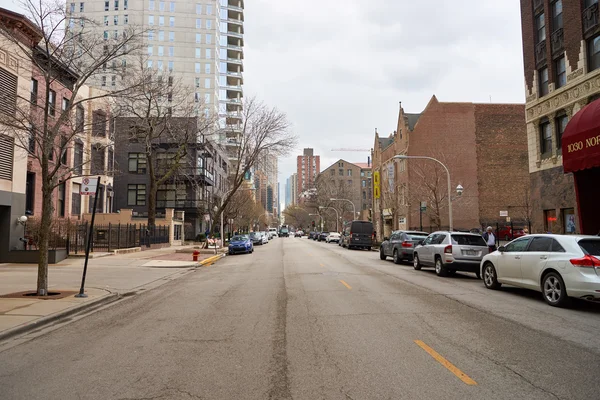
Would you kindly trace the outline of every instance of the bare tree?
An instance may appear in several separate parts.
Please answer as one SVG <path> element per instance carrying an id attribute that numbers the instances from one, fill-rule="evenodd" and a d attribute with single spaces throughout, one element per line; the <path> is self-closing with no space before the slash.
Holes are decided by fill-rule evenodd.
<path id="1" fill-rule="evenodd" d="M 156 218 L 157 194 L 160 186 L 177 178 L 189 178 L 193 180 L 201 171 L 203 159 L 198 157 L 203 145 L 201 137 L 212 132 L 215 122 L 213 118 L 198 111 L 202 108 L 200 101 L 193 102 L 193 89 L 183 85 L 180 79 L 170 74 L 147 67 L 144 58 L 140 57 L 135 72 L 125 79 L 127 85 L 135 89 L 129 91 L 126 96 L 120 96 L 115 99 L 115 115 L 119 116 L 118 125 L 125 130 L 120 132 L 118 141 L 122 147 L 130 143 L 138 147 L 141 143 L 142 153 L 146 162 L 149 185 L 147 193 L 148 225 L 154 227 Z"/>
<path id="2" fill-rule="evenodd" d="M 15 145 L 29 152 L 30 156 L 40 166 L 42 205 L 39 238 L 39 249 L 40 255 L 38 264 L 37 295 L 47 295 L 48 283 L 48 246 L 54 211 L 52 201 L 53 192 L 59 184 L 80 173 L 81 165 L 66 166 L 61 162 L 76 136 L 81 132 L 82 123 L 74 121 L 75 110 L 86 102 L 127 92 L 129 87 L 121 87 L 113 92 L 98 91 L 92 96 L 82 97 L 80 91 L 90 80 L 95 79 L 105 66 L 119 65 L 119 69 L 112 72 L 122 74 L 121 65 L 126 56 L 138 49 L 141 32 L 133 26 L 126 28 L 120 35 L 104 38 L 100 37 L 91 30 L 83 28 L 93 26 L 95 22 L 82 18 L 74 19 L 66 13 L 65 4 L 57 1 L 23 0 L 20 4 L 28 19 L 22 22 L 23 16 L 5 11 L 11 18 L 4 19 L 0 25 L 1 35 L 18 53 L 19 63 L 24 69 L 31 66 L 40 96 L 17 96 L 15 108 L 0 110 L 0 132 L 15 138 Z M 14 102 L 13 93 L 1 93 L 2 101 Z M 62 103 L 57 104 L 56 88 L 61 87 Z"/>
<path id="3" fill-rule="evenodd" d="M 229 155 L 232 162 L 230 177 L 230 192 L 224 198 L 215 215 L 217 216 L 221 214 L 254 167 L 261 168 L 260 164 L 267 154 L 274 157 L 278 157 L 286 155 L 295 147 L 297 139 L 290 131 L 290 124 L 285 114 L 275 108 L 270 108 L 255 98 L 244 98 L 241 114 L 241 125 L 228 127 L 228 132 L 239 132 L 234 140 L 237 146 L 232 146 L 233 150 Z"/>
<path id="4" fill-rule="evenodd" d="M 312 220 L 309 211 L 304 207 L 300 205 L 290 205 L 282 212 L 285 217 L 286 223 L 300 229 L 305 229 L 309 227 Z"/>

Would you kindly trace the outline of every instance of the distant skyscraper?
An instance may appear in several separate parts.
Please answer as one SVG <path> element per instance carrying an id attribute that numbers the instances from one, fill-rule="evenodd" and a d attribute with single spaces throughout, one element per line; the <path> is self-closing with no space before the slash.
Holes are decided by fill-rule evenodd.
<path id="1" fill-rule="evenodd" d="M 314 154 L 313 148 L 305 148 L 302 155 L 297 156 L 297 195 L 305 191 L 315 187 L 315 180 L 320 171 L 320 156 Z"/>

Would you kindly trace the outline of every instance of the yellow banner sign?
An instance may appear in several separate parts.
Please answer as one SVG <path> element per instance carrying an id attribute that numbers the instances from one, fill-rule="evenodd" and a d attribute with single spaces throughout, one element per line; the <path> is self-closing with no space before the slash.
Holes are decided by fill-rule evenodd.
<path id="1" fill-rule="evenodd" d="M 380 192 L 380 188 L 377 184 L 374 188 L 374 197 L 375 199 L 379 199 L 381 194 Z"/>
<path id="2" fill-rule="evenodd" d="M 379 186 L 380 184 L 380 173 L 379 171 L 375 171 L 373 175 L 373 182 L 375 186 Z"/>

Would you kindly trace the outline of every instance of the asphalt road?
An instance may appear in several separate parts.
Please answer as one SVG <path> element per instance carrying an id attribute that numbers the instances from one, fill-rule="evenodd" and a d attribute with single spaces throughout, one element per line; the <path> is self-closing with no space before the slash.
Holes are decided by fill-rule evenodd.
<path id="1" fill-rule="evenodd" d="M 317 243 L 303 238 L 278 238 L 249 255 L 229 256 L 210 267 L 199 269 L 165 285 L 131 297 L 72 323 L 12 347 L 0 347 L 0 399 L 15 399 L 411 399 L 600 399 L 600 306 L 584 303 L 567 310 L 548 307 L 537 293 L 507 288 L 497 292 L 489 291 L 473 275 L 462 274 L 449 278 L 439 278 L 432 272 L 379 260 L 378 253 L 343 249 L 334 244 Z"/>

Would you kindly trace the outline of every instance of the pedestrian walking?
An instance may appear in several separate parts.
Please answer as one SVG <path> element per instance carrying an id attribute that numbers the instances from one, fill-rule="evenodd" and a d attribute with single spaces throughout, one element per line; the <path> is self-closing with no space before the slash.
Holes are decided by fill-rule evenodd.
<path id="1" fill-rule="evenodd" d="M 487 246 L 488 244 L 489 252 L 491 253 L 497 249 L 496 246 L 496 238 L 493 232 L 493 228 L 490 226 L 488 226 L 485 233 L 483 235 L 484 241 L 485 239 Z"/>

